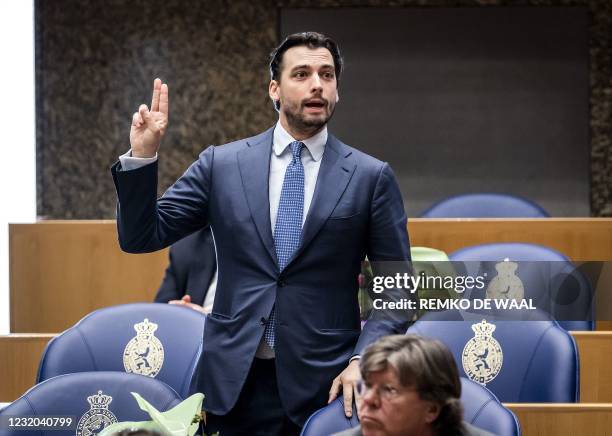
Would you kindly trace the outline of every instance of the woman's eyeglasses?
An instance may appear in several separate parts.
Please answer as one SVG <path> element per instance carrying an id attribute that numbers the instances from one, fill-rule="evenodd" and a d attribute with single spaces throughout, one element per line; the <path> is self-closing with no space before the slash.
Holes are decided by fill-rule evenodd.
<path id="1" fill-rule="evenodd" d="M 362 397 L 368 394 L 369 392 L 374 391 L 379 398 L 385 401 L 391 401 L 398 397 L 404 390 L 401 390 L 387 384 L 381 386 L 373 387 L 368 385 L 366 381 L 360 379 L 356 384 L 356 390 L 358 395 Z"/>

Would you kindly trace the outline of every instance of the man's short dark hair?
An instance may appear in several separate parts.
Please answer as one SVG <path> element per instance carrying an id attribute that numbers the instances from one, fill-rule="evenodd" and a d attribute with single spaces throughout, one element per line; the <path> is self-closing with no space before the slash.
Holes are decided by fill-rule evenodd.
<path id="1" fill-rule="evenodd" d="M 405 387 L 415 387 L 421 399 L 434 402 L 441 408 L 437 419 L 431 424 L 437 436 L 461 434 L 462 425 L 461 386 L 458 370 L 453 356 L 449 349 L 438 340 L 421 337 L 413 334 L 385 336 L 366 348 L 360 362 L 361 375 L 366 381 L 370 373 L 390 369 L 395 372 L 401 384 Z"/>
<path id="2" fill-rule="evenodd" d="M 302 32 L 300 33 L 295 33 L 286 37 L 271 53 L 270 70 L 271 80 L 280 81 L 283 55 L 290 48 L 298 46 L 306 46 L 311 49 L 323 47 L 329 50 L 333 58 L 335 70 L 336 80 L 339 81 L 343 68 L 343 61 L 337 43 L 329 37 L 323 34 L 316 32 Z"/>

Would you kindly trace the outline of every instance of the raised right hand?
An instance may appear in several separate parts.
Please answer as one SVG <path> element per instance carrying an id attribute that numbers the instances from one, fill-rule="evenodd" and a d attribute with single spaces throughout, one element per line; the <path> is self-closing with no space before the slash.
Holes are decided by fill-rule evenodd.
<path id="1" fill-rule="evenodd" d="M 154 82 L 153 96 L 150 110 L 144 103 L 139 108 L 139 110 L 133 116 L 130 134 L 130 140 L 132 156 L 137 157 L 154 157 L 160 147 L 161 139 L 165 132 L 168 124 L 168 115 L 169 111 L 168 96 L 168 86 L 157 77 Z"/>

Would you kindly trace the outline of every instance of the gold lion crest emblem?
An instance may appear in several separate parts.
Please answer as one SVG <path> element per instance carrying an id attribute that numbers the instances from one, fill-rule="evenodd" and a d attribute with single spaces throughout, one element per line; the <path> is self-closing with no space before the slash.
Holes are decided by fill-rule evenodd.
<path id="1" fill-rule="evenodd" d="M 102 391 L 98 391 L 98 393 L 88 397 L 87 400 L 90 405 L 90 409 L 82 415 L 77 425 L 76 432 L 76 436 L 89 436 L 96 435 L 108 426 L 117 422 L 117 419 L 113 413 L 109 410 L 109 406 L 113 399 L 108 395 L 103 395 Z"/>
<path id="2" fill-rule="evenodd" d="M 480 384 L 485 385 L 494 379 L 500 372 L 503 362 L 503 354 L 502 349 L 499 343 L 492 335 L 496 327 L 494 324 L 487 323 L 486 319 L 470 326 L 476 335 L 466 343 L 462 353 L 462 362 L 463 368 L 467 376 L 472 380 Z"/>
<path id="3" fill-rule="evenodd" d="M 155 377 L 159 372 L 163 364 L 164 358 L 164 350 L 162 344 L 154 334 L 159 326 L 145 318 L 143 322 L 135 324 L 136 336 L 129 341 L 124 350 L 123 356 L 123 360 L 125 371 L 129 373 L 134 373 L 150 377 Z"/>

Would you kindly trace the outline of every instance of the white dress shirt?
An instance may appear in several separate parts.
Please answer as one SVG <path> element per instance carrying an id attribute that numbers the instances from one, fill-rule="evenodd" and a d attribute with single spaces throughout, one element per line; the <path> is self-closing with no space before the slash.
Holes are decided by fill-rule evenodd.
<path id="1" fill-rule="evenodd" d="M 211 313 L 212 309 L 216 292 L 218 277 L 218 267 L 216 267 L 203 302 L 202 305 L 206 313 Z M 215 257 L 216 265 L 218 265 L 218 259 L 216 245 L 214 238 L 214 232 L 210 231 L 213 239 L 213 244 L 215 251 Z"/>

